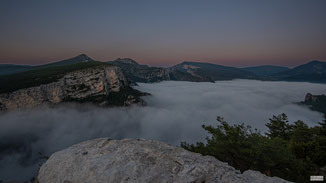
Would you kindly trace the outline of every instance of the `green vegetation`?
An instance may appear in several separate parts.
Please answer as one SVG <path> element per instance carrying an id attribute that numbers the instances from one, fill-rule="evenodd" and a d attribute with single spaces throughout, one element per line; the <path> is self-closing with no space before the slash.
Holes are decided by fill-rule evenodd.
<path id="1" fill-rule="evenodd" d="M 206 143 L 198 142 L 195 144 L 189 144 L 185 142 L 180 143 L 182 147 L 188 150 L 206 155 L 211 155 L 222 161 L 227 162 L 232 166 L 241 171 L 250 169 L 259 171 L 270 176 L 277 176 L 287 180 L 298 182 L 309 182 L 310 175 L 325 175 L 326 171 L 326 119 L 317 126 L 313 127 L 308 127 L 303 121 L 297 121 L 290 125 L 285 114 L 281 114 L 270 119 L 269 123 L 266 124 L 268 131 L 264 136 L 258 130 L 252 130 L 250 126 L 240 125 L 230 125 L 220 117 L 217 117 L 218 124 L 215 126 L 202 126 L 210 135 L 206 139 Z"/>
<path id="2" fill-rule="evenodd" d="M 134 102 L 142 102 L 140 96 L 149 95 L 148 93 L 144 93 L 134 89 L 130 87 L 124 87 L 126 88 L 121 88 L 120 91 L 116 92 L 111 91 L 108 95 L 100 95 L 90 96 L 86 98 L 79 99 L 73 98 L 65 98 L 64 101 L 67 102 L 89 103 L 106 105 L 107 106 L 126 106 L 126 103 L 124 102 L 128 101 L 128 97 L 132 96 L 134 100 Z"/>
<path id="3" fill-rule="evenodd" d="M 149 95 L 148 93 L 144 93 L 130 87 L 125 87 L 127 88 L 122 89 L 121 88 L 119 92 L 110 92 L 108 96 L 108 99 L 109 105 L 116 106 L 123 106 L 125 105 L 125 101 L 128 101 L 128 97 L 131 96 L 133 96 L 136 103 L 141 102 L 140 96 Z"/>
<path id="4" fill-rule="evenodd" d="M 46 84 L 57 81 L 59 79 L 63 77 L 67 73 L 83 69 L 101 65 L 109 65 L 109 64 L 101 62 L 91 61 L 93 62 L 89 62 L 73 64 L 55 67 L 42 68 L 15 74 L 10 75 L 0 76 L 0 93 L 5 93 L 15 91 L 19 89 L 27 88 L 29 87 L 38 86 L 42 84 Z"/>
<path id="5" fill-rule="evenodd" d="M 6 64 L 0 64 L 0 75 L 5 75 L 12 74 L 16 73 L 23 72 L 27 71 L 33 67 L 31 66 L 26 65 L 22 65 Z"/>

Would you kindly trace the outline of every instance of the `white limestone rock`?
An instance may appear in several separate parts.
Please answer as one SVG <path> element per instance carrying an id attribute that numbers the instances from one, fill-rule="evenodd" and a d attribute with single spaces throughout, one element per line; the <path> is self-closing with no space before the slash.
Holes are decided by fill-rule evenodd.
<path id="1" fill-rule="evenodd" d="M 118 92 L 122 89 L 129 87 L 129 82 L 122 72 L 118 67 L 106 65 L 99 66 L 88 68 L 68 73 L 58 80 L 58 81 L 34 87 L 22 89 L 9 93 L 0 94 L 0 111 L 11 110 L 25 108 L 30 108 L 44 104 L 56 104 L 67 101 L 80 101 L 94 97 L 107 96 L 111 92 Z M 126 100 L 125 105 L 130 105 L 134 102 Z M 140 100 L 134 100 L 138 102 L 143 102 Z"/>
<path id="2" fill-rule="evenodd" d="M 197 153 L 190 152 L 181 148 L 175 147 L 159 141 L 138 139 L 111 140 L 107 138 L 101 138 L 80 143 L 53 154 L 40 168 L 37 180 L 40 183 L 94 183 L 137 182 L 141 183 L 152 182 L 158 183 L 177 182 L 192 182 L 196 183 L 223 182 L 273 183 L 280 182 L 288 182 L 279 178 L 266 176 L 258 172 L 250 170 L 242 173 L 227 164 L 220 161 L 210 156 L 203 156 Z"/>

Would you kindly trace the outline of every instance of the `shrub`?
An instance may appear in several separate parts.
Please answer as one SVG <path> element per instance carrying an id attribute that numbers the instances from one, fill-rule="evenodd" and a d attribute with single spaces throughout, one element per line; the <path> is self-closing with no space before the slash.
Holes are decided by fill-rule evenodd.
<path id="1" fill-rule="evenodd" d="M 185 142 L 181 142 L 181 147 L 194 152 L 200 153 L 204 155 L 211 155 L 222 161 L 227 162 L 232 166 L 242 171 L 250 169 L 259 171 L 269 176 L 277 176 L 291 181 L 300 182 L 309 182 L 309 175 L 325 175 L 323 168 L 326 164 L 326 133 L 325 135 L 326 122 L 320 123 L 320 126 L 308 127 L 304 122 L 300 121 L 289 124 L 286 114 L 282 114 L 277 116 L 273 116 L 266 125 L 269 131 L 264 136 L 257 130 L 252 130 L 250 126 L 245 126 L 244 124 L 236 125 L 231 125 L 225 121 L 221 117 L 217 117 L 218 124 L 216 126 L 208 125 L 210 126 L 202 125 L 203 129 L 207 131 L 209 135 L 206 139 L 206 143 L 202 142 L 198 142 L 195 144 L 189 144 Z"/>

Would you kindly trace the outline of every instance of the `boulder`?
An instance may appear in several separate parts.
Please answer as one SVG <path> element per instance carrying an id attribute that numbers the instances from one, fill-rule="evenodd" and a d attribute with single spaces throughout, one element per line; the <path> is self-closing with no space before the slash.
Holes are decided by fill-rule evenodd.
<path id="1" fill-rule="evenodd" d="M 196 183 L 223 182 L 273 183 L 288 182 L 284 180 L 276 177 L 269 177 L 258 172 L 249 170 L 242 173 L 227 164 L 216 159 L 210 156 L 202 156 L 201 154 L 190 152 L 182 148 L 172 146 L 162 142 L 152 140 L 134 139 L 113 140 L 106 138 L 99 138 L 101 139 L 90 140 L 70 147 L 55 153 L 41 166 L 37 179 L 38 183 L 92 183 L 125 182 L 139 182 L 143 183 L 148 182 L 192 182 Z"/>

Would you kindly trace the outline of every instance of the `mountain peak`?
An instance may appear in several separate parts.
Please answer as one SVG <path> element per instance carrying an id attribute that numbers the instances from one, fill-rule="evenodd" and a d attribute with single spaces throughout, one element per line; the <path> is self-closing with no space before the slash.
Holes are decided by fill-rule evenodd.
<path id="1" fill-rule="evenodd" d="M 134 60 L 130 58 L 119 58 L 113 61 L 116 61 L 130 64 L 137 64 L 138 66 L 138 63 Z"/>
<path id="2" fill-rule="evenodd" d="M 83 54 L 81 54 L 76 57 L 89 57 L 87 55 L 82 53 Z"/>
<path id="3" fill-rule="evenodd" d="M 325 63 L 325 62 L 317 60 L 313 60 L 308 63 L 315 64 Z"/>
<path id="4" fill-rule="evenodd" d="M 201 64 L 201 62 L 188 61 L 184 61 L 179 64 L 181 65 L 186 65 L 197 64 Z"/>
<path id="5" fill-rule="evenodd" d="M 77 56 L 74 58 L 81 60 L 81 62 L 87 62 L 92 61 L 94 60 L 85 54 L 81 54 Z"/>

